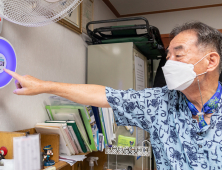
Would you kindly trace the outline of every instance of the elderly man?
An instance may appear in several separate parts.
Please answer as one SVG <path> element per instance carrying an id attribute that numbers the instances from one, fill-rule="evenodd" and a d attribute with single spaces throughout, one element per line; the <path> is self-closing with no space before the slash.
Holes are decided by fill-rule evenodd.
<path id="1" fill-rule="evenodd" d="M 156 159 L 157 169 L 166 170 L 174 169 L 175 170 L 181 169 L 185 170 L 192 169 L 207 169 L 211 170 L 222 169 L 222 123 L 221 86 L 218 81 L 221 69 L 220 63 L 222 38 L 221 33 L 214 29 L 200 22 L 191 22 L 175 28 L 171 33 L 173 38 L 167 51 L 167 62 L 163 68 L 164 75 L 166 80 L 167 86 L 160 88 L 150 88 L 135 92 L 132 88 L 126 91 L 120 90 L 115 90 L 111 88 L 97 85 L 86 85 L 58 83 L 39 80 L 30 76 L 21 76 L 8 70 L 4 70 L 16 79 L 16 89 L 14 93 L 20 95 L 34 95 L 42 93 L 50 93 L 64 97 L 78 103 L 102 107 L 111 107 L 113 108 L 117 125 L 126 126 L 137 126 L 149 132 L 154 154 Z"/>

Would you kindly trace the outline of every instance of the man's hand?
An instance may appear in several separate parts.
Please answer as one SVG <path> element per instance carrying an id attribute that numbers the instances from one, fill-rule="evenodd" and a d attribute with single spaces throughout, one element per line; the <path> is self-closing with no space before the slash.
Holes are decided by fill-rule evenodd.
<path id="1" fill-rule="evenodd" d="M 38 79 L 28 75 L 22 76 L 18 74 L 7 69 L 4 69 L 5 72 L 12 76 L 15 80 L 15 84 L 17 89 L 13 91 L 14 94 L 21 95 L 35 95 L 39 94 L 43 92 L 44 85 L 44 81 Z"/>

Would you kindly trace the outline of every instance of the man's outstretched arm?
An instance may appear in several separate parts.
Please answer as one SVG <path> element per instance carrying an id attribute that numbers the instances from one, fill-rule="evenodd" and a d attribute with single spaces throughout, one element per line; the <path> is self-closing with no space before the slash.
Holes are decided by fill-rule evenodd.
<path id="1" fill-rule="evenodd" d="M 14 93 L 18 95 L 35 95 L 39 94 L 44 93 L 54 94 L 68 99 L 80 104 L 89 105 L 100 107 L 110 107 L 109 103 L 107 101 L 106 97 L 105 86 L 96 85 L 84 84 L 74 84 L 60 83 L 40 80 L 31 76 L 22 76 L 16 73 L 6 69 L 4 69 L 5 72 L 12 76 L 15 80 L 15 84 L 17 89 L 12 93 Z"/>

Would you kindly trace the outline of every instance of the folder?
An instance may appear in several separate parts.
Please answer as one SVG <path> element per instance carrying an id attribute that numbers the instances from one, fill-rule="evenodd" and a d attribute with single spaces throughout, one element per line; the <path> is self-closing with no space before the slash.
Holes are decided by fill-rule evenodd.
<path id="1" fill-rule="evenodd" d="M 77 108 L 80 109 L 83 120 L 84 123 L 88 134 L 91 141 L 91 142 L 90 146 L 91 150 L 96 151 L 97 151 L 97 150 L 94 140 L 92 131 L 90 123 L 90 119 L 91 118 L 87 117 L 87 113 L 84 108 Z"/>

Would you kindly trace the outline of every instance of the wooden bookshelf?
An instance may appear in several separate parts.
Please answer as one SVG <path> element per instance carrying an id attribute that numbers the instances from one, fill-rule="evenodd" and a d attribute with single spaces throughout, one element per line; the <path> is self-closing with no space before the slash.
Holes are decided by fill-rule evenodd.
<path id="1" fill-rule="evenodd" d="M 87 155 L 91 153 L 92 152 L 87 152 L 85 153 L 81 153 L 77 155 Z"/>
<path id="2" fill-rule="evenodd" d="M 8 132 L 0 132 L 0 146 L 1 144 L 0 148 L 1 146 L 5 146 L 8 150 L 8 152 L 6 156 L 5 155 L 5 159 L 13 159 L 13 139 L 14 137 L 18 137 L 25 136 L 25 133 Z"/>
<path id="3" fill-rule="evenodd" d="M 29 129 L 21 130 L 14 132 L 0 132 L 0 136 L 6 135 L 2 138 L 0 138 L 0 143 L 7 147 L 9 151 L 7 155 L 6 159 L 12 159 L 13 151 L 13 137 L 24 136 L 27 134 L 25 133 L 33 134 L 37 133 L 36 132 L 34 128 Z M 86 158 L 85 160 L 76 162 L 73 166 L 71 166 L 67 163 L 63 161 L 60 161 L 56 162 L 54 166 L 56 167 L 56 170 L 85 170 L 90 167 L 88 165 L 89 163 Z M 103 170 L 103 166 L 106 161 L 107 161 L 107 157 L 105 154 L 105 152 L 99 152 L 92 151 L 94 152 L 89 152 L 77 154 L 80 155 L 84 155 L 96 157 L 99 157 L 98 163 L 100 165 L 98 166 L 95 165 L 94 170 Z M 52 144 L 51 138 L 55 143 L 55 139 L 53 138 L 57 138 L 57 140 L 59 140 L 58 136 L 57 136 L 54 134 L 50 134 L 50 140 Z M 41 136 L 41 139 L 47 140 L 49 139 L 45 134 Z M 54 147 L 54 149 L 58 150 L 59 145 L 58 147 Z M 44 167 L 44 169 L 46 168 L 48 167 Z M 55 144 L 58 145 L 58 143 Z M 58 154 L 59 153 L 55 154 L 58 155 Z"/>
<path id="4" fill-rule="evenodd" d="M 56 170 L 83 170 L 82 167 L 82 162 L 77 162 L 72 166 L 71 167 L 68 163 L 61 161 L 59 162 L 54 165 L 56 168 Z"/>
<path id="5" fill-rule="evenodd" d="M 61 161 L 60 161 L 54 165 L 52 165 L 56 167 L 56 170 L 80 170 L 82 165 L 81 166 L 82 163 L 81 162 L 77 162 L 72 166 L 71 167 L 68 163 Z"/>
<path id="6" fill-rule="evenodd" d="M 62 161 L 60 161 L 54 165 L 56 168 L 56 170 L 86 170 L 84 169 L 89 168 L 88 164 L 89 164 L 87 160 L 86 159 L 83 161 L 76 162 L 73 166 L 71 166 L 67 163 Z M 102 170 L 103 168 L 104 163 L 107 161 L 107 157 L 106 157 L 104 152 L 89 152 L 85 153 L 77 154 L 79 155 L 86 155 L 90 156 L 99 157 L 98 163 L 100 165 L 98 166 L 95 165 L 94 170 Z"/>
<path id="7" fill-rule="evenodd" d="M 69 166 L 69 164 L 65 162 L 61 161 L 60 161 L 54 165 L 56 168 L 56 170 L 59 170 L 63 168 L 64 167 Z"/>

